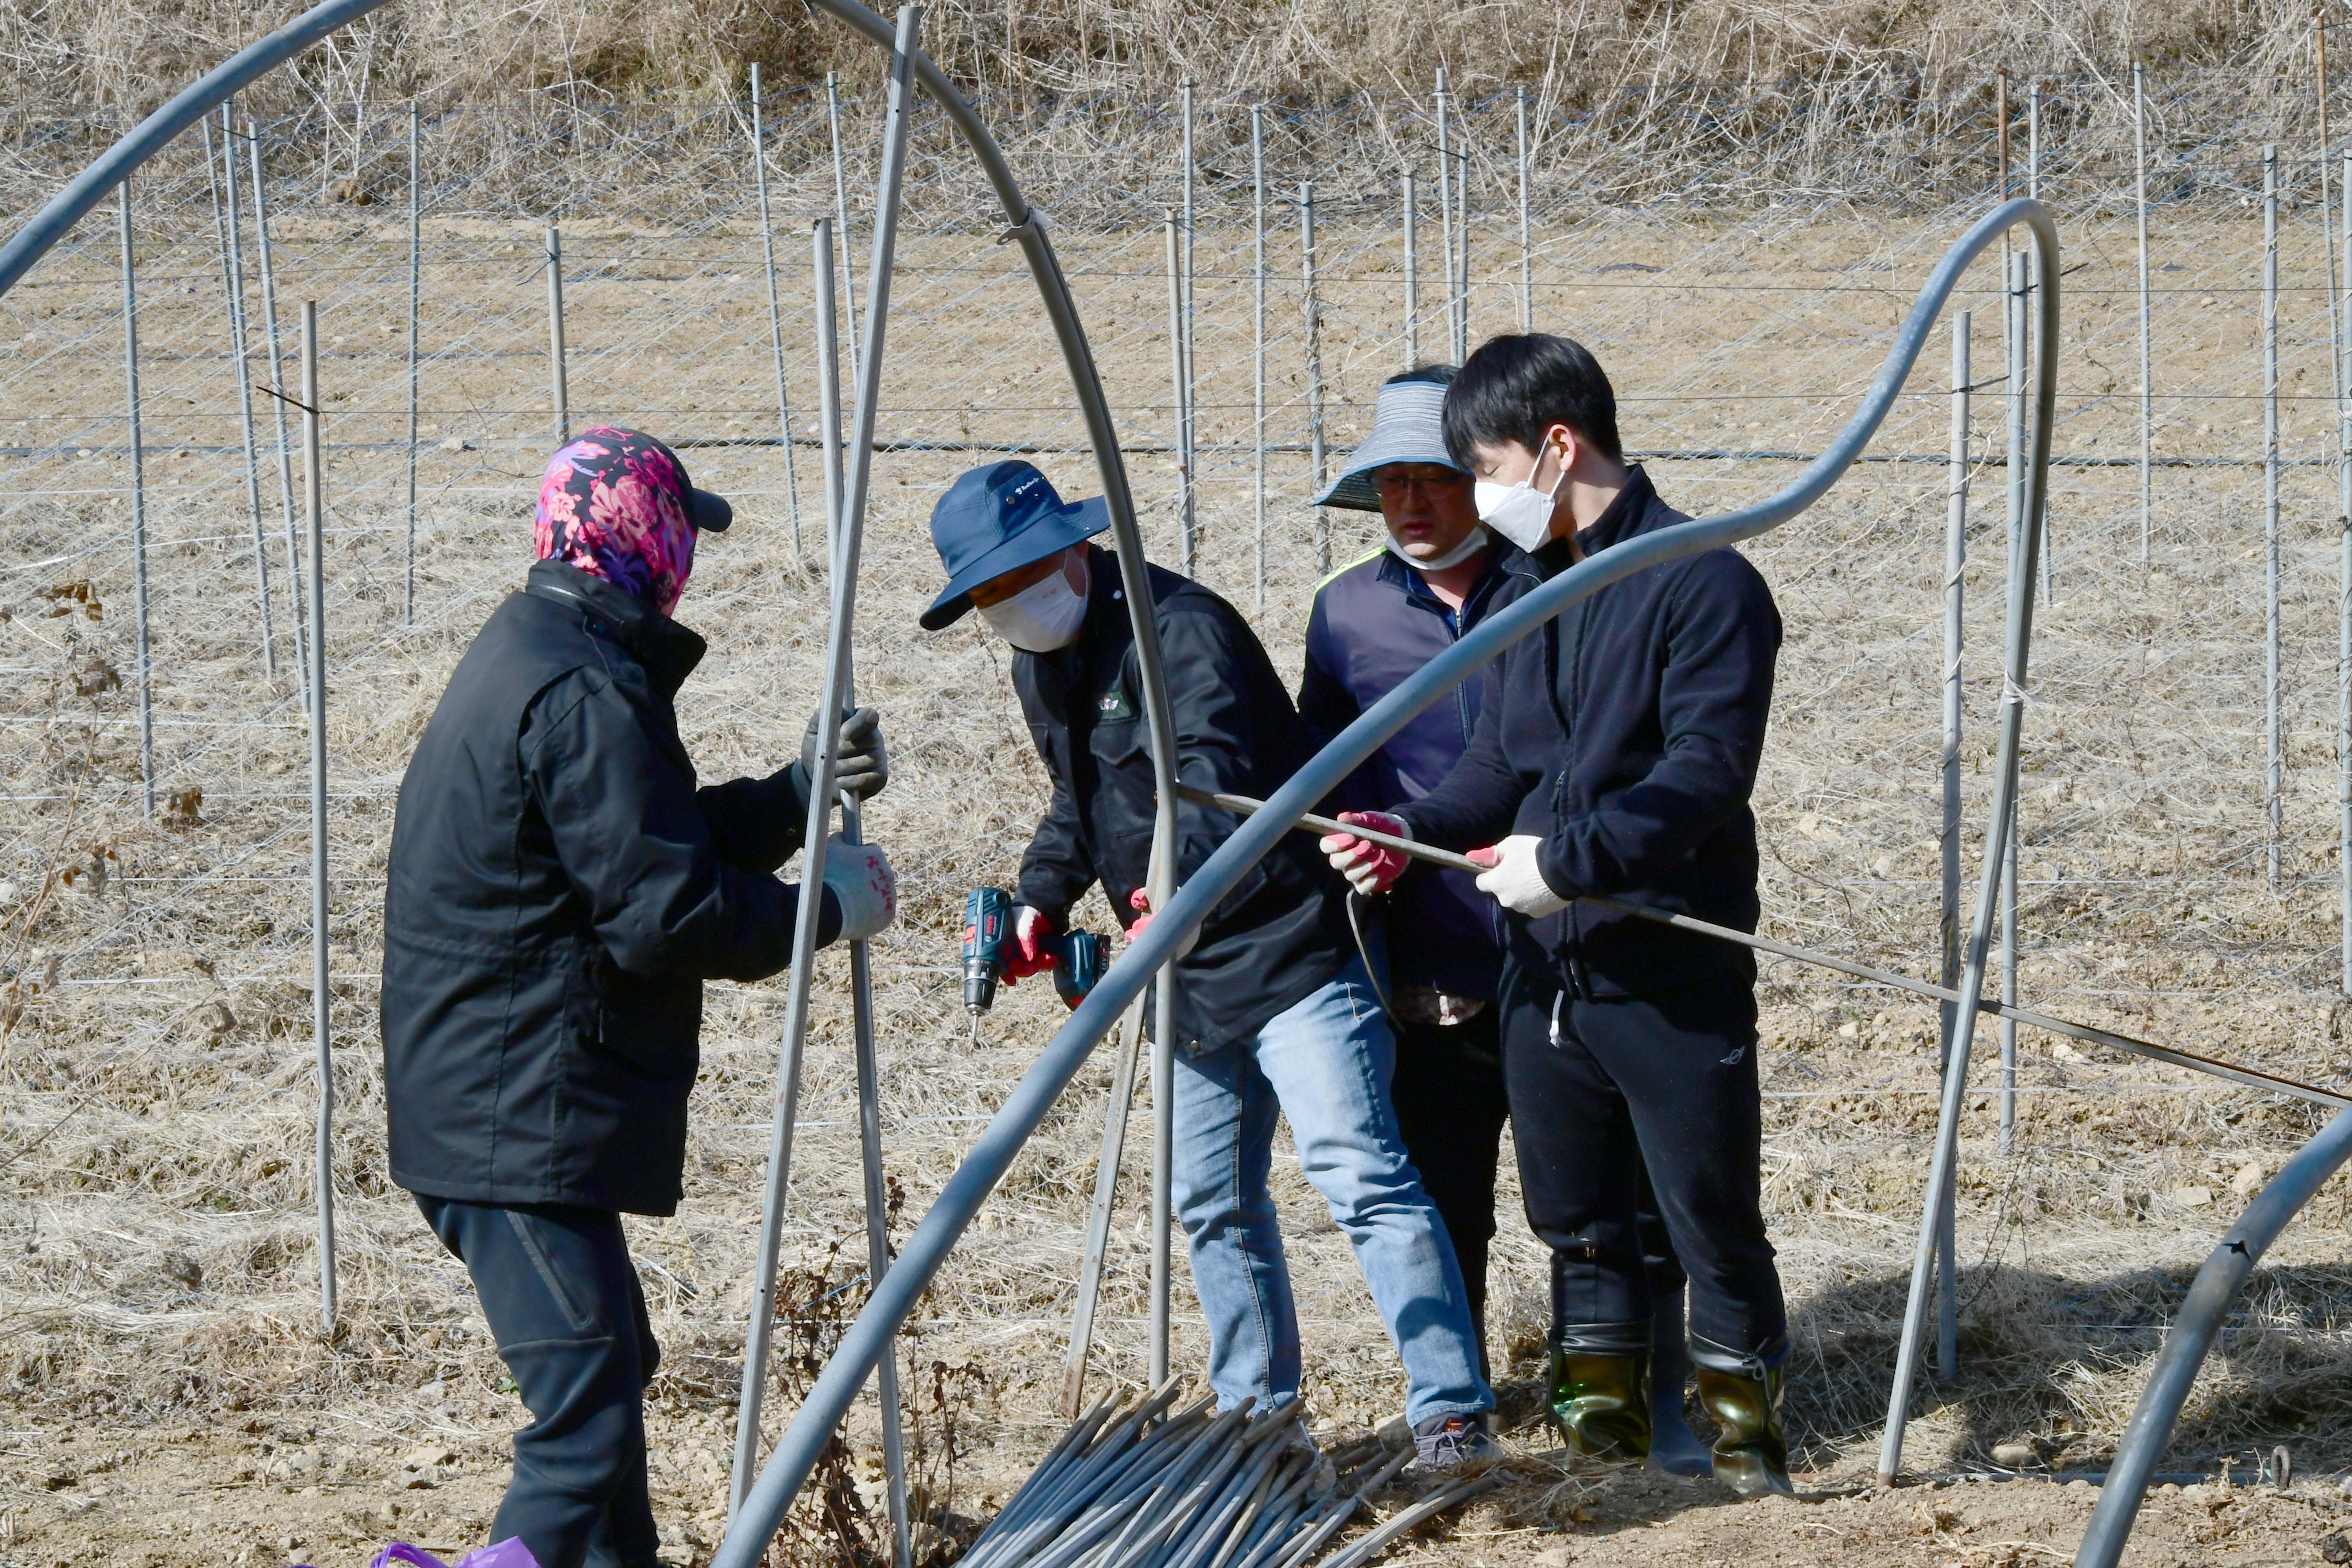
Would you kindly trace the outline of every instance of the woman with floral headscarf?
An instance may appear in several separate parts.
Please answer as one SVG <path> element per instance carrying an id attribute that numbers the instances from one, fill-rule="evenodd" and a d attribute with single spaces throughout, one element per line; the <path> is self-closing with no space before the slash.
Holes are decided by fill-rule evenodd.
<path id="1" fill-rule="evenodd" d="M 802 889 L 773 874 L 802 841 L 818 734 L 813 719 L 800 761 L 769 777 L 700 787 L 677 731 L 673 699 L 706 645 L 673 618 L 700 539 L 732 521 L 725 500 L 694 488 L 675 452 L 640 432 L 600 426 L 563 447 L 546 468 L 534 523 L 539 559 L 463 657 L 417 746 L 400 793 L 389 861 L 382 1002 L 391 1171 L 469 1274 L 532 1423 L 516 1436 L 513 1480 L 492 1526 L 493 1542 L 519 1536 L 542 1568 L 652 1568 L 657 1542 L 647 1491 L 641 1395 L 658 1359 L 619 1215 L 671 1215 L 681 1198 L 688 1098 L 697 1076 L 703 980 L 758 981 L 787 965 Z M 892 920 L 895 883 L 881 850 L 831 840 L 824 880 L 819 940 L 867 937 Z M 839 786 L 863 798 L 883 787 L 888 766 L 875 713 L 863 709 L 845 723 Z"/>

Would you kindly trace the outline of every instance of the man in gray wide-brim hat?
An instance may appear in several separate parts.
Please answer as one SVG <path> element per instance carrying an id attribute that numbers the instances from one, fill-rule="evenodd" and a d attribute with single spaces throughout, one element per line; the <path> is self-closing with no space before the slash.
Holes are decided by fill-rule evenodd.
<path id="1" fill-rule="evenodd" d="M 1528 556 L 1479 524 L 1471 476 L 1454 462 L 1443 437 L 1442 406 L 1454 368 L 1433 364 L 1394 376 L 1380 389 L 1373 428 L 1316 504 L 1381 512 L 1389 532 L 1385 544 L 1335 574 L 1318 587 L 1307 628 L 1299 710 L 1317 749 L 1472 627 L 1542 580 Z M 1389 991 L 1397 1052 L 1391 1095 L 1408 1153 L 1451 1236 L 1480 1336 L 1482 1356 L 1488 1245 L 1496 1230 L 1495 1190 L 1507 1098 L 1494 1005 L 1507 936 L 1502 908 L 1467 873 L 1419 865 L 1395 883 L 1384 900 L 1391 931 Z M 1332 795 L 1345 820 L 1395 831 L 1378 805 L 1419 798 L 1444 779 L 1465 752 L 1480 712 L 1484 676 L 1468 679 L 1396 733 Z M 1683 1419 L 1685 1368 L 1662 1353 L 1653 1371 L 1653 1459 L 1678 1474 L 1706 1474 L 1709 1462 Z M 1654 1213 L 1643 1216 L 1662 1350 L 1682 1345 L 1682 1274 Z M 1327 848 L 1362 842 L 1332 836 Z"/>

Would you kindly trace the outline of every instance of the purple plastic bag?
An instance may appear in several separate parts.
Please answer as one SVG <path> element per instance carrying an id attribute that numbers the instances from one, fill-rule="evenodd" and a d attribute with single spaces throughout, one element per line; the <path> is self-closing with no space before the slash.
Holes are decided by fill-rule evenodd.
<path id="1" fill-rule="evenodd" d="M 406 1542 L 393 1542 L 374 1558 L 370 1568 L 541 1568 L 538 1563 L 519 1536 L 470 1552 L 453 1565 Z"/>

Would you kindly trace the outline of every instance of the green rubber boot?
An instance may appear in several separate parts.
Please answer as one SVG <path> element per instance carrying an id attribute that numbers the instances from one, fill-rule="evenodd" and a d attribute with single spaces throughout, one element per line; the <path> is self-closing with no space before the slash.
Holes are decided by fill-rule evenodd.
<path id="1" fill-rule="evenodd" d="M 1780 1415 L 1786 1378 L 1779 1366 L 1765 1367 L 1753 1356 L 1739 1358 L 1748 1363 L 1736 1371 L 1710 1363 L 1709 1347 L 1695 1342 L 1693 1347 L 1700 1400 L 1719 1430 L 1710 1454 L 1715 1479 L 1744 1496 L 1794 1493 L 1787 1468 L 1787 1446 Z"/>
<path id="2" fill-rule="evenodd" d="M 1553 1420 L 1573 1455 L 1612 1462 L 1640 1463 L 1648 1457 L 1651 1441 L 1647 1354 L 1601 1354 L 1572 1350 L 1553 1350 L 1550 1358 L 1549 1407 Z"/>

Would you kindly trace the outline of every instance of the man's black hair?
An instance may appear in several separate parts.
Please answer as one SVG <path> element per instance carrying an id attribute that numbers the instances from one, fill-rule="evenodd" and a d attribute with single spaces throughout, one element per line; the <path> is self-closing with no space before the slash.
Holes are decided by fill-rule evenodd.
<path id="1" fill-rule="evenodd" d="M 1532 452 L 1553 424 L 1565 425 L 1612 462 L 1622 462 L 1612 386 L 1591 353 L 1575 341 L 1546 333 L 1501 335 L 1489 340 L 1474 352 L 1450 382 L 1442 409 L 1446 447 L 1457 464 L 1470 468 L 1475 447 L 1511 441 Z"/>
<path id="2" fill-rule="evenodd" d="M 1447 363 L 1429 363 L 1391 376 L 1382 384 L 1389 385 L 1424 384 L 1450 386 L 1460 373 L 1458 367 Z"/>

